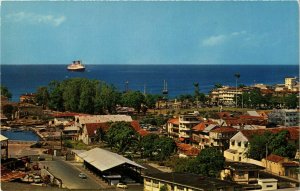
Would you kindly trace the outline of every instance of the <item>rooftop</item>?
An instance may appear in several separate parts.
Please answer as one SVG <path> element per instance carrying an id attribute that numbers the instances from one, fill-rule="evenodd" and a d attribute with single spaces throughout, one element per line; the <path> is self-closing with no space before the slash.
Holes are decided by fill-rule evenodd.
<path id="1" fill-rule="evenodd" d="M 144 175 L 144 177 L 163 181 L 177 184 L 192 188 L 199 190 L 206 190 L 219 189 L 229 187 L 240 187 L 242 186 L 235 183 L 214 178 L 207 177 L 194 174 L 184 173 L 178 173 L 172 172 L 174 173 L 162 173 L 148 174 Z"/>
<path id="2" fill-rule="evenodd" d="M 95 148 L 88 151 L 80 153 L 77 155 L 80 157 L 85 161 L 101 171 L 103 171 L 125 164 L 129 164 L 133 166 L 134 166 L 145 169 L 144 168 L 144 167 L 122 156 L 112 152 L 108 151 L 104 149 L 99 148 Z"/>
<path id="3" fill-rule="evenodd" d="M 261 170 L 265 169 L 265 168 L 254 164 L 241 162 L 226 162 L 225 164 L 225 168 L 228 168 L 232 170 L 243 171 L 252 171 Z"/>
<path id="4" fill-rule="evenodd" d="M 274 154 L 272 154 L 266 157 L 268 158 L 265 158 L 269 161 L 271 161 L 277 163 L 285 159 L 284 158 L 284 157 L 279 156 Z"/>

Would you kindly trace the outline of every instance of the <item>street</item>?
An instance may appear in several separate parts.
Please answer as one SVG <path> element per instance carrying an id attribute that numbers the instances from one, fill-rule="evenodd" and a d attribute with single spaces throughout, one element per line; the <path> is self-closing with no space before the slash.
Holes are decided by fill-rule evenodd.
<path id="1" fill-rule="evenodd" d="M 52 161 L 40 161 L 41 165 L 49 168 L 47 169 L 55 176 L 63 181 L 63 185 L 68 188 L 71 189 L 99 189 L 103 188 L 88 174 L 86 179 L 83 179 L 78 176 L 81 171 L 75 167 L 68 163 L 58 158 L 54 158 L 54 160 Z"/>

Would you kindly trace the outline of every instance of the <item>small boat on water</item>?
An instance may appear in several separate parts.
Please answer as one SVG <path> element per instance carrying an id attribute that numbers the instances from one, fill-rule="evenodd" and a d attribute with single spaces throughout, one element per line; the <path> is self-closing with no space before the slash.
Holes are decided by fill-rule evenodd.
<path id="1" fill-rule="evenodd" d="M 72 64 L 68 65 L 67 68 L 68 71 L 77 71 L 81 72 L 85 71 L 85 67 L 80 60 L 76 60 L 78 61 L 73 61 Z"/>

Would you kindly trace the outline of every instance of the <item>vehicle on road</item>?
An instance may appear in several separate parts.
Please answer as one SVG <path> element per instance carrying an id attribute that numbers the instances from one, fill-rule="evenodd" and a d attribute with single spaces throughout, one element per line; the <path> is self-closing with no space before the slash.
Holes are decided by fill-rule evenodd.
<path id="1" fill-rule="evenodd" d="M 127 189 L 128 187 L 126 184 L 122 183 L 118 183 L 117 186 L 117 188 Z"/>
<path id="2" fill-rule="evenodd" d="M 88 177 L 83 173 L 80 173 L 79 176 L 80 178 L 85 179 Z"/>

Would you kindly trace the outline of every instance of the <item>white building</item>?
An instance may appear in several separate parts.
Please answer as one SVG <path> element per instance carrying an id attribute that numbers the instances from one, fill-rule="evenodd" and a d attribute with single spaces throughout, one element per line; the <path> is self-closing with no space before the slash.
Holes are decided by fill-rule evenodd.
<path id="1" fill-rule="evenodd" d="M 201 122 L 200 119 L 196 118 L 198 117 L 194 115 L 180 115 L 179 118 L 179 139 L 181 142 L 190 143 L 190 141 L 192 137 L 192 128 Z"/>
<path id="2" fill-rule="evenodd" d="M 235 99 L 236 95 L 241 95 L 242 93 L 242 89 L 238 88 L 237 90 L 235 87 L 223 86 L 222 88 L 218 88 L 213 90 L 210 95 L 212 99 L 212 102 L 219 104 L 228 105 L 235 105 Z"/>
<path id="3" fill-rule="evenodd" d="M 295 109 L 276 109 L 269 113 L 269 119 L 268 117 L 269 122 L 274 123 L 279 125 L 288 126 L 299 126 L 299 111 Z"/>
<path id="4" fill-rule="evenodd" d="M 286 87 L 290 90 L 292 90 L 297 83 L 297 78 L 295 77 L 286 77 L 285 80 L 285 87 Z"/>

